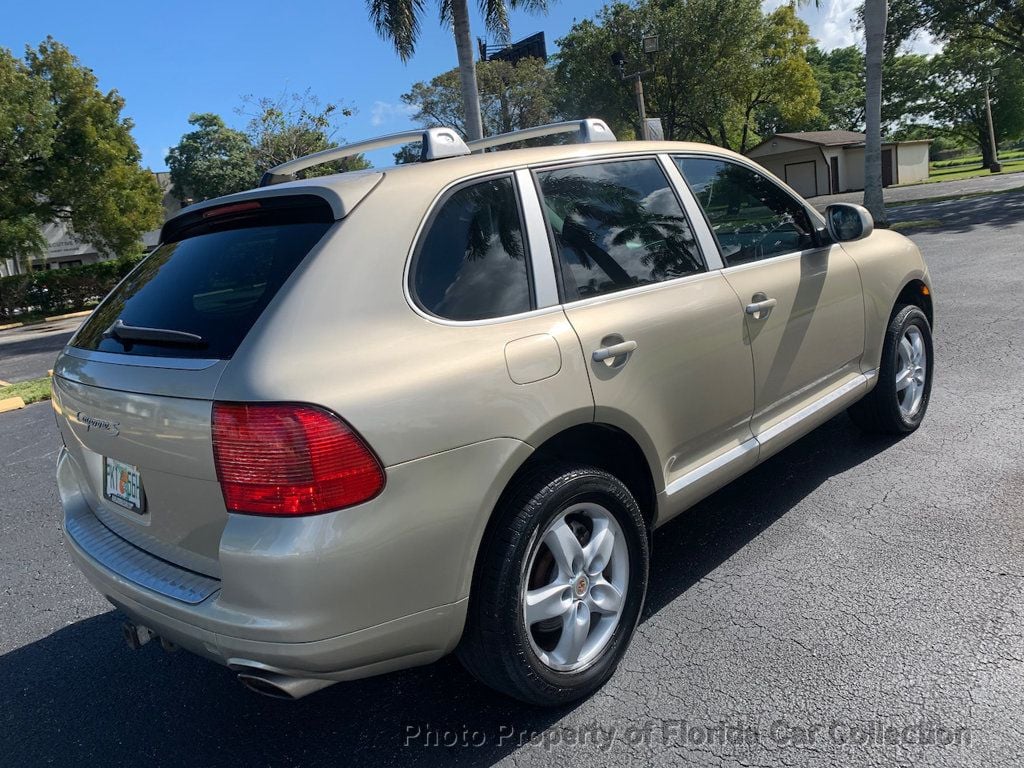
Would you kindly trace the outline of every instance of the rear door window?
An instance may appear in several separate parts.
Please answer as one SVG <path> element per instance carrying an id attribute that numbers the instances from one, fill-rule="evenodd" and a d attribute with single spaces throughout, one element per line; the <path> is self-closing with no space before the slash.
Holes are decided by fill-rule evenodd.
<path id="1" fill-rule="evenodd" d="M 291 198 L 272 198 L 205 209 L 177 218 L 165 227 L 163 243 L 127 276 L 72 339 L 71 346 L 86 350 L 160 357 L 230 359 L 254 323 L 298 265 L 324 236 L 334 221 L 330 207 L 319 197 L 300 196 Z"/>
<path id="2" fill-rule="evenodd" d="M 512 176 L 501 176 L 459 187 L 445 199 L 429 223 L 412 265 L 412 292 L 419 305 L 428 312 L 442 318 L 464 321 L 503 317 L 528 311 L 533 307 L 532 290 L 521 214 Z"/>
<path id="3" fill-rule="evenodd" d="M 668 180 L 655 158 L 643 158 L 590 164 L 540 171 L 536 174 L 543 197 L 544 210 L 557 250 L 566 300 L 590 297 L 703 272 L 704 266 L 692 229 Z"/>

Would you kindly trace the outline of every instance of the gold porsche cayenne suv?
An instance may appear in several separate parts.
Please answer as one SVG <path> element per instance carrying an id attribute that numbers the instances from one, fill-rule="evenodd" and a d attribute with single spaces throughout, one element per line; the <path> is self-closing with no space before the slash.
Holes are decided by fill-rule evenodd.
<path id="1" fill-rule="evenodd" d="M 295 699 L 339 681 L 432 662 L 453 651 L 476 676 L 499 691 L 542 706 L 586 696 L 607 681 L 625 652 L 645 601 L 651 531 L 844 409 L 865 429 L 897 433 L 916 430 L 927 410 L 932 376 L 932 301 L 928 271 L 916 246 L 895 232 L 876 230 L 862 207 L 836 204 L 822 217 L 790 189 L 748 159 L 714 146 L 671 142 L 618 142 L 602 121 L 585 119 L 469 143 L 445 128 L 382 137 L 292 161 L 269 171 L 258 189 L 189 206 L 163 226 L 160 246 L 111 292 L 65 348 L 55 366 L 53 405 L 63 440 L 57 471 L 68 550 L 91 583 L 128 617 L 124 634 L 135 648 L 155 637 L 228 666 L 253 691 Z M 371 149 L 416 141 L 422 161 L 392 168 L 294 180 L 307 167 Z M 508 149 L 544 135 L 558 144 Z"/>

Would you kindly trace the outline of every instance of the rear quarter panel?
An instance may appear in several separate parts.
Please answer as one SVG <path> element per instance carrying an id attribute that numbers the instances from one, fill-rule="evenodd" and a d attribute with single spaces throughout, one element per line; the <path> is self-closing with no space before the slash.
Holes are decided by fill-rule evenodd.
<path id="1" fill-rule="evenodd" d="M 888 230 L 875 230 L 870 236 L 862 240 L 844 243 L 843 247 L 855 261 L 859 269 L 864 292 L 865 312 L 865 349 L 862 366 L 866 370 L 879 368 L 884 337 L 895 302 L 903 288 L 913 280 L 922 280 L 931 290 L 931 284 L 926 265 L 918 247 L 906 237 Z"/>
<path id="2" fill-rule="evenodd" d="M 593 400 L 579 341 L 559 306 L 495 322 L 448 323 L 415 311 L 406 296 L 406 262 L 420 226 L 442 186 L 426 175 L 384 181 L 334 230 L 317 255 L 302 264 L 247 336 L 218 384 L 216 399 L 228 401 L 303 401 L 329 407 L 350 423 L 366 440 L 387 467 L 493 438 L 512 438 L 535 445 L 560 428 L 593 419 Z M 509 344 L 531 340 L 539 336 L 554 339 L 556 364 L 540 375 Z"/>

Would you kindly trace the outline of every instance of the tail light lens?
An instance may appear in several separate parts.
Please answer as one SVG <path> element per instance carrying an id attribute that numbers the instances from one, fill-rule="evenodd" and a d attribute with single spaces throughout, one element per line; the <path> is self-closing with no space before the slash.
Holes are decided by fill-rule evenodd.
<path id="1" fill-rule="evenodd" d="M 298 404 L 213 403 L 213 447 L 217 473 L 228 511 L 243 513 L 286 516 L 322 513 L 362 503 L 376 496 L 384 487 L 384 473 L 380 463 L 363 441 L 336 415 L 319 407 Z"/>

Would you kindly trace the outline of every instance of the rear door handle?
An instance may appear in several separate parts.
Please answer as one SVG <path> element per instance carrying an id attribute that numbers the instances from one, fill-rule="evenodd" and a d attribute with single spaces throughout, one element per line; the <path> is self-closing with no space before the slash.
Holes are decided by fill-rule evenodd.
<path id="1" fill-rule="evenodd" d="M 763 312 L 765 317 L 772 309 L 776 307 L 778 302 L 775 298 L 766 298 L 761 300 L 752 302 L 745 307 L 746 314 L 754 316 L 758 316 Z"/>
<path id="2" fill-rule="evenodd" d="M 618 357 L 632 352 L 636 350 L 638 346 L 636 341 L 632 340 L 628 340 L 609 346 L 599 348 L 593 351 L 592 357 L 595 362 L 602 362 L 608 359 Z"/>

